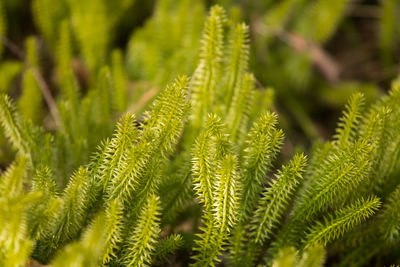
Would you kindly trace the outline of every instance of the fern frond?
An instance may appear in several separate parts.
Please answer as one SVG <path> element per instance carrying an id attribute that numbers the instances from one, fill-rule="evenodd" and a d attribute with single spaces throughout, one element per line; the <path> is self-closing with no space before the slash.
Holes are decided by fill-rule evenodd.
<path id="1" fill-rule="evenodd" d="M 253 213 L 256 205 L 258 197 L 267 182 L 266 175 L 276 155 L 280 148 L 283 137 L 283 131 L 275 129 L 277 122 L 277 117 L 274 113 L 264 112 L 253 125 L 246 137 L 244 144 L 244 148 L 241 159 L 242 161 L 241 167 L 242 181 L 239 224 L 233 232 L 233 236 L 230 240 L 231 249 L 230 254 L 231 261 L 238 266 L 242 265 L 247 260 L 254 257 L 256 253 L 254 243 L 250 248 L 244 247 L 247 242 L 247 231 L 248 225 L 251 221 L 250 217 Z"/>
<path id="2" fill-rule="evenodd" d="M 206 123 L 205 129 L 199 136 L 195 142 L 192 154 L 192 168 L 194 188 L 198 195 L 199 200 L 205 205 L 207 211 L 210 211 L 213 200 L 213 186 L 215 182 L 217 174 L 216 172 L 217 168 L 217 160 L 224 157 L 230 149 L 231 145 L 226 139 L 223 132 L 224 127 L 219 117 L 214 114 L 209 114 Z"/>
<path id="3" fill-rule="evenodd" d="M 205 212 L 202 217 L 202 221 L 205 225 L 200 227 L 199 226 L 201 233 L 197 234 L 196 246 L 192 249 L 197 253 L 192 257 L 195 262 L 189 266 L 197 267 L 206 266 L 215 266 L 215 263 L 222 261 L 219 257 L 222 252 L 222 246 L 224 245 L 226 236 L 226 232 L 223 231 L 215 226 L 213 214 L 209 212 Z"/>
<path id="4" fill-rule="evenodd" d="M 363 221 L 372 216 L 379 208 L 381 204 L 379 198 L 375 197 L 370 197 L 365 200 L 361 199 L 358 200 L 353 204 L 335 212 L 335 216 L 328 219 L 326 219 L 324 223 L 318 222 L 317 224 L 310 228 L 305 240 L 303 243 L 306 249 L 317 243 L 325 245 L 333 241 L 341 236 Z"/>
<path id="5" fill-rule="evenodd" d="M 46 166 L 37 169 L 35 174 L 32 179 L 32 186 L 31 190 L 35 192 L 38 191 L 43 191 L 52 196 L 55 196 L 57 192 L 56 184 L 52 176 L 51 170 Z"/>
<path id="6" fill-rule="evenodd" d="M 211 72 L 217 75 L 220 70 L 220 65 L 222 61 L 223 57 L 223 26 L 226 21 L 225 12 L 222 7 L 218 6 L 211 7 L 210 13 L 206 20 L 203 34 L 202 38 L 200 42 L 202 44 L 200 57 L 205 63 Z"/>

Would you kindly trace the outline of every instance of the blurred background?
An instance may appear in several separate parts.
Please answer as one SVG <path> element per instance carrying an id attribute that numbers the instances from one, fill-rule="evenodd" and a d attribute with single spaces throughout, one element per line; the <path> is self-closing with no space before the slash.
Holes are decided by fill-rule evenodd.
<path id="1" fill-rule="evenodd" d="M 96 84 L 96 78 L 103 65 L 111 66 L 117 92 L 115 110 L 120 113 L 129 110 L 139 114 L 160 89 L 179 74 L 192 75 L 198 60 L 199 40 L 207 11 L 211 5 L 220 4 L 227 10 L 233 22 L 243 21 L 250 26 L 251 38 L 251 71 L 255 74 L 258 90 L 263 91 L 260 103 L 279 112 L 281 126 L 287 135 L 283 153 L 291 154 L 296 149 L 307 150 L 314 140 L 329 138 L 333 132 L 339 115 L 350 95 L 358 91 L 363 92 L 368 102 L 389 90 L 391 81 L 399 74 L 400 50 L 400 0 L 394 0 L 241 0 L 224 0 L 216 1 L 192 0 L 0 0 L 0 32 L 1 38 L 0 91 L 9 94 L 16 100 L 22 115 L 36 124 L 52 130 L 57 127 L 51 119 L 51 98 L 58 99 L 63 92 L 63 59 L 72 57 L 71 67 L 81 95 L 85 97 Z M 9 158 L 10 151 L 2 148 L 1 159 Z M 36 66 L 39 72 L 33 72 L 28 66 Z M 46 99 L 43 86 L 51 97 Z"/>

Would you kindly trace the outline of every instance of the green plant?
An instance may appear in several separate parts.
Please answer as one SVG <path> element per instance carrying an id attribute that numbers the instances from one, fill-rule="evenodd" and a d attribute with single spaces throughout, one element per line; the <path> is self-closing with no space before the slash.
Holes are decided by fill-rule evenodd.
<path id="1" fill-rule="evenodd" d="M 164 23 L 183 26 L 174 30 L 177 44 L 186 30 L 181 21 L 192 19 L 194 29 L 202 15 L 202 5 L 191 7 L 192 1 L 183 1 L 175 11 L 169 1 L 161 1 L 152 20 L 132 38 L 128 59 L 138 65 L 125 68 L 121 50 L 114 50 L 108 60 L 110 40 L 105 36 L 115 26 L 119 12 L 132 1 L 123 1 L 110 21 L 104 24 L 103 32 L 89 31 L 83 24 L 95 27 L 108 11 L 106 0 L 94 5 L 93 1 L 85 0 L 80 8 L 75 1 L 63 1 L 69 8 L 68 15 L 56 10 L 38 11 L 36 18 L 45 38 L 54 51 L 56 82 L 59 93 L 56 100 L 46 98 L 45 93 L 52 94 L 43 84 L 34 38 L 27 41 L 22 92 L 17 108 L 12 99 L 3 93 L 0 97 L 0 118 L 4 134 L 17 156 L 0 178 L 0 266 L 22 266 L 31 259 L 53 266 L 137 266 L 168 265 L 174 262 L 194 266 L 215 266 L 221 263 L 231 266 L 320 266 L 332 260 L 343 266 L 359 266 L 380 261 L 392 263 L 398 261 L 400 218 L 398 201 L 400 197 L 400 81 L 394 80 L 390 93 L 367 105 L 361 92 L 351 96 L 331 141 L 316 142 L 309 156 L 303 151 L 296 153 L 279 168 L 276 163 L 285 144 L 283 131 L 279 127 L 278 115 L 272 110 L 271 91 L 255 87 L 255 78 L 248 65 L 250 49 L 249 26 L 229 19 L 221 5 L 210 8 L 199 43 L 194 45 L 197 32 L 190 35 L 187 50 L 199 45 L 198 66 L 192 69 L 193 57 L 183 59 L 175 48 L 160 45 L 168 38 Z M 193 72 L 191 77 L 179 76 L 160 91 L 144 112 L 119 114 L 128 108 L 127 91 L 129 68 L 143 67 L 145 72 L 133 74 L 160 86 L 170 79 L 168 72 L 160 73 L 152 65 L 153 61 L 168 65 L 173 62 L 179 65 L 179 72 Z M 72 67 L 77 48 L 89 70 L 87 81 L 81 82 Z M 45 113 L 40 113 L 43 98 L 48 106 L 52 122 L 42 127 L 38 125 Z M 333 30 L 322 32 L 316 24 L 315 38 L 327 39 Z M 95 6 L 99 16 L 85 15 L 85 6 Z M 47 1 L 37 0 L 34 6 L 37 10 L 47 8 Z M 157 56 L 147 62 L 141 57 L 140 52 Z M 161 31 L 166 35 L 155 36 L 153 31 Z M 190 19 L 190 12 L 201 15 Z M 143 42 L 150 42 L 152 46 L 144 47 Z M 298 25 L 309 25 L 308 19 Z M 101 35 L 98 40 L 91 35 Z"/>

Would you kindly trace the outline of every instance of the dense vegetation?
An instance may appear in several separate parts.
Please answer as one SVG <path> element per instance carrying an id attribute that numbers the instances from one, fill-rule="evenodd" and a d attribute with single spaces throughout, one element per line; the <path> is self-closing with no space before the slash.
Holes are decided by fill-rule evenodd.
<path id="1" fill-rule="evenodd" d="M 209 3 L 194 0 L 120 1 L 94 0 L 0 0 L 1 61 L 0 66 L 1 177 L 0 183 L 0 266 L 266 266 L 387 266 L 400 263 L 400 77 L 396 78 L 399 38 L 398 18 L 400 2 L 393 0 L 370 4 L 381 12 L 376 50 L 379 55 L 372 63 L 387 70 L 375 80 L 368 72 L 362 79 L 350 71 L 351 82 L 343 78 L 335 58 L 329 56 L 329 46 L 346 44 L 343 35 L 334 33 L 358 31 L 350 26 L 349 10 L 365 10 L 352 7 L 354 1 L 296 0 L 255 2 L 221 1 Z M 337 106 L 344 109 L 335 127 Z M 325 115 L 324 104 L 333 110 Z"/>

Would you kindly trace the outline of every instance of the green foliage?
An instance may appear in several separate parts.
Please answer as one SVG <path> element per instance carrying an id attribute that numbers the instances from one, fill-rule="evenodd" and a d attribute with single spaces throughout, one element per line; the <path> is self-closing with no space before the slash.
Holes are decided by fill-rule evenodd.
<path id="1" fill-rule="evenodd" d="M 331 140 L 314 142 L 311 153 L 290 138 L 284 142 L 283 128 L 288 123 L 286 115 L 278 115 L 273 103 L 274 90 L 259 87 L 258 75 L 251 74 L 250 27 L 238 21 L 238 9 L 232 8 L 230 17 L 221 6 L 212 6 L 206 17 L 203 1 L 185 0 L 177 1 L 161 0 L 156 3 L 154 14 L 143 26 L 132 33 L 126 50 L 113 44 L 127 10 L 138 8 L 133 1 L 62 0 L 57 7 L 49 0 L 35 0 L 32 4 L 35 23 L 42 35 L 27 38 L 23 62 L 6 61 L 1 64 L 0 120 L 7 142 L 3 142 L 1 167 L 7 167 L 0 177 L 0 266 L 23 266 L 31 259 L 52 266 L 220 266 L 320 266 L 334 262 L 341 266 L 358 266 L 399 261 L 400 200 L 400 82 L 395 80 L 389 93 L 374 100 L 358 92 L 350 98 Z M 273 47 L 273 36 L 290 37 L 286 30 L 297 30 L 300 35 L 318 44 L 327 43 L 342 20 L 348 1 L 310 1 L 289 0 L 264 3 L 271 8 L 261 23 L 267 24 L 266 45 Z M 271 75 L 304 64 L 309 67 L 310 58 L 295 56 L 281 62 L 279 52 L 270 57 L 272 66 L 279 61 L 279 67 L 266 70 Z M 300 108 L 293 118 L 301 118 L 300 128 L 307 128 L 307 112 Z M 296 97 L 283 89 L 278 94 L 296 107 Z M 5 29 L 4 6 L 0 1 L 0 35 Z M 50 57 L 53 64 L 43 64 L 44 57 Z M 283 87 L 293 82 L 289 74 Z M 223 1 L 228 7 L 235 1 Z"/>
<path id="2" fill-rule="evenodd" d="M 143 27 L 132 33 L 128 44 L 127 61 L 127 71 L 129 76 L 148 81 L 156 85 L 163 85 L 178 75 L 184 74 L 189 75 L 192 73 L 195 67 L 199 45 L 198 41 L 203 24 L 205 13 L 203 1 L 189 0 L 181 0 L 177 1 L 165 0 L 159 0 L 156 4 L 153 16 L 147 21 Z"/>
<path id="3" fill-rule="evenodd" d="M 255 211 L 251 227 L 255 234 L 251 234 L 255 243 L 263 243 L 273 231 L 285 211 L 291 196 L 299 183 L 298 179 L 302 178 L 301 174 L 306 163 L 304 155 L 296 155 L 292 161 L 290 162 L 288 166 L 284 166 L 281 171 L 278 172 L 276 179 L 271 181 L 271 184 L 264 193 L 258 204 L 258 209 Z"/>
<path id="4" fill-rule="evenodd" d="M 26 260 L 30 255 L 33 243 L 28 237 L 27 218 L 27 211 L 30 205 L 36 201 L 39 195 L 34 193 L 25 194 L 24 189 L 24 184 L 26 180 L 28 162 L 26 158 L 18 157 L 14 163 L 0 176 L 0 190 L 3 192 L 0 198 L 0 205 L 1 209 L 0 216 L 1 235 L 0 242 L 0 264 L 3 266 L 19 266 L 24 264 Z"/>
<path id="5" fill-rule="evenodd" d="M 144 207 L 140 213 L 137 224 L 134 229 L 134 233 L 128 240 L 126 253 L 123 260 L 125 266 L 149 266 L 151 262 L 151 259 L 155 249 L 160 230 L 159 225 L 159 200 L 155 195 L 148 197 L 147 203 Z"/>
<path id="6" fill-rule="evenodd" d="M 315 244 L 306 250 L 300 259 L 296 250 L 292 247 L 287 247 L 280 250 L 277 256 L 274 260 L 272 264 L 273 267 L 288 266 L 314 267 L 318 267 L 323 266 L 325 259 L 325 251 L 323 247 L 319 244 Z"/>
<path id="7" fill-rule="evenodd" d="M 373 215 L 375 211 L 379 208 L 380 202 L 378 198 L 374 197 L 365 201 L 362 199 L 357 201 L 350 206 L 339 210 L 335 213 L 334 218 L 327 221 L 323 224 L 319 223 L 311 228 L 310 232 L 306 235 L 305 247 L 307 248 L 316 243 L 320 243 L 325 245 L 333 240 L 338 238 L 355 225 L 360 223 L 364 220 Z"/>
<path id="8" fill-rule="evenodd" d="M 18 106 L 22 116 L 27 119 L 29 119 L 36 123 L 38 122 L 41 117 L 41 103 L 42 99 L 39 86 L 37 82 L 36 72 L 39 64 L 38 59 L 37 52 L 37 48 L 35 39 L 33 37 L 26 40 L 26 64 L 22 79 L 22 94 L 19 100 Z"/>
<path id="9" fill-rule="evenodd" d="M 2 118 L 1 122 L 4 129 L 5 134 L 12 144 L 14 148 L 24 155 L 29 155 L 29 150 L 26 138 L 26 136 L 24 136 L 23 129 L 21 124 L 21 120 L 18 113 L 16 112 L 13 104 L 9 97 L 5 95 L 2 95 L 0 101 L 0 106 L 1 118 Z"/>

